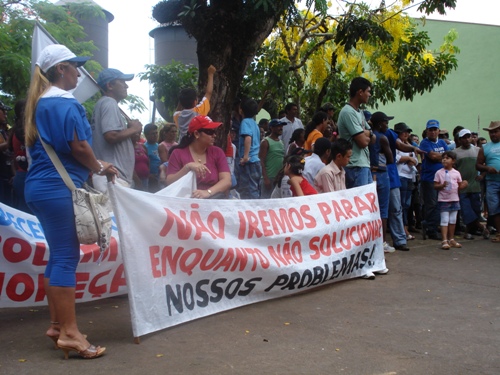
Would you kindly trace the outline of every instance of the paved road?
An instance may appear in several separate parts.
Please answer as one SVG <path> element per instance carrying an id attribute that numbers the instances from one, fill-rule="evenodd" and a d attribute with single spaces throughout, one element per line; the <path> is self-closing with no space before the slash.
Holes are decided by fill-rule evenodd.
<path id="1" fill-rule="evenodd" d="M 471 241 L 462 241 L 464 248 L 447 251 L 440 250 L 438 241 L 411 241 L 412 251 L 385 255 L 390 273 L 373 281 L 358 279 L 321 287 L 293 296 L 251 305 L 188 323 L 143 337 L 140 346 L 133 343 L 128 301 L 126 296 L 78 305 L 79 326 L 92 342 L 108 348 L 106 356 L 93 360 L 84 360 L 73 357 L 64 362 L 62 351 L 52 349 L 52 342 L 43 336 L 49 320 L 46 308 L 30 309 L 0 309 L 0 375 L 86 374 L 353 374 L 357 375 L 408 374 L 500 374 L 500 245 L 481 239 Z"/>

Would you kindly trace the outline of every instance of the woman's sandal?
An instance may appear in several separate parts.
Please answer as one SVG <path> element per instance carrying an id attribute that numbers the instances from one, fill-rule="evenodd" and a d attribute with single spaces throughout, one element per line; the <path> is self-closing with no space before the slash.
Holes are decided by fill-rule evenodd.
<path id="1" fill-rule="evenodd" d="M 407 240 L 415 240 L 415 236 L 414 236 L 410 234 L 409 233 L 406 237 Z"/>
<path id="2" fill-rule="evenodd" d="M 442 243 L 442 244 L 441 248 L 445 250 L 449 250 L 450 249 L 450 245 L 448 241 L 447 240 L 443 240 Z"/>
<path id="3" fill-rule="evenodd" d="M 462 245 L 454 240 L 455 239 L 451 239 L 449 242 L 451 247 L 456 248 L 462 248 Z"/>
<path id="4" fill-rule="evenodd" d="M 70 351 L 74 351 L 78 353 L 82 358 L 87 359 L 92 359 L 97 358 L 103 355 L 106 349 L 105 347 L 101 347 L 99 346 L 95 347 L 94 345 L 90 345 L 87 349 L 79 351 L 78 348 L 57 344 L 58 348 L 64 351 L 65 359 L 68 359 Z"/>

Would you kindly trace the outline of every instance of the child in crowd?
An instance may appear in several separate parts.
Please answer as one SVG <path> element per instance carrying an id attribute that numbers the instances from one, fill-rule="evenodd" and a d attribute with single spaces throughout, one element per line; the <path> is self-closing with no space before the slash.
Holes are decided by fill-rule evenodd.
<path id="1" fill-rule="evenodd" d="M 237 173 L 238 191 L 240 195 L 241 199 L 259 199 L 260 195 L 260 181 L 262 174 L 260 160 L 258 156 L 260 148 L 260 130 L 254 118 L 258 110 L 258 105 L 256 101 L 252 99 L 246 99 L 241 105 L 241 110 L 244 118 L 241 122 L 239 134 L 239 143 L 237 150 L 240 158 Z"/>
<path id="2" fill-rule="evenodd" d="M 297 155 L 292 155 L 287 158 L 284 169 L 284 173 L 289 177 L 289 182 L 290 188 L 292 192 L 292 196 L 299 196 L 312 195 L 317 194 L 317 192 L 306 179 L 302 177 L 302 173 L 304 168 L 305 162 L 304 157 Z"/>
<path id="3" fill-rule="evenodd" d="M 459 172 L 453 168 L 457 158 L 455 152 L 451 151 L 445 151 L 442 155 L 442 162 L 443 168 L 439 169 L 435 174 L 434 181 L 434 187 L 438 192 L 438 206 L 440 211 L 441 219 L 442 249 L 448 250 L 452 247 L 461 249 L 462 245 L 454 240 L 454 237 L 458 211 L 460 210 L 459 195 L 459 190 L 466 188 L 468 184 L 467 181 L 463 181 Z"/>
<path id="4" fill-rule="evenodd" d="M 188 126 L 192 118 L 193 118 L 199 115 L 208 115 L 210 108 L 210 100 L 213 90 L 213 80 L 216 69 L 212 64 L 208 68 L 208 75 L 207 84 L 204 96 L 201 102 L 198 102 L 198 98 L 196 90 L 191 88 L 182 89 L 179 95 L 179 104 L 183 109 L 174 113 L 173 117 L 174 121 L 178 128 L 179 132 L 179 139 L 180 139 L 187 134 Z"/>
<path id="5" fill-rule="evenodd" d="M 160 171 L 159 168 L 161 163 L 158 150 L 158 127 L 153 124 L 147 124 L 144 128 L 144 133 L 146 140 L 144 145 L 146 148 L 150 163 L 150 173 L 148 187 L 149 191 L 154 193 L 154 192 L 158 191 L 159 186 L 158 183 L 158 179 Z"/>
<path id="6" fill-rule="evenodd" d="M 166 171 L 168 166 L 168 162 L 170 154 L 170 150 L 179 144 L 176 142 L 178 130 L 176 125 L 172 123 L 166 123 L 160 131 L 159 140 L 160 142 L 158 148 L 158 152 L 160 159 L 161 163 L 159 167 L 159 189 L 166 187 Z"/>
<path id="7" fill-rule="evenodd" d="M 303 148 L 305 143 L 305 130 L 304 128 L 300 128 L 294 130 L 290 139 L 290 141 L 289 145 L 285 145 L 285 147 L 288 147 L 286 153 L 286 155 L 292 155 L 295 149 L 299 148 Z"/>
<path id="8" fill-rule="evenodd" d="M 319 171 L 314 180 L 316 190 L 321 193 L 344 190 L 346 189 L 345 180 L 345 174 L 344 167 L 349 163 L 352 152 L 352 143 L 345 139 L 340 138 L 332 143 L 329 163 Z"/>
<path id="9" fill-rule="evenodd" d="M 146 148 L 142 142 L 140 142 L 140 134 L 139 132 L 132 135 L 131 137 L 134 147 L 135 155 L 134 178 L 134 188 L 138 190 L 148 191 L 148 184 L 150 172 L 150 165 L 149 159 Z"/>

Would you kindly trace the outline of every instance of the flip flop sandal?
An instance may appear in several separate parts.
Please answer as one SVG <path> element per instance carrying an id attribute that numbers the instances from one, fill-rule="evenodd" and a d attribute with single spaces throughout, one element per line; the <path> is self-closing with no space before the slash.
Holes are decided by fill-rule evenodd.
<path id="1" fill-rule="evenodd" d="M 493 237 L 490 240 L 491 242 L 496 243 L 500 243 L 500 235 L 497 235 Z"/>

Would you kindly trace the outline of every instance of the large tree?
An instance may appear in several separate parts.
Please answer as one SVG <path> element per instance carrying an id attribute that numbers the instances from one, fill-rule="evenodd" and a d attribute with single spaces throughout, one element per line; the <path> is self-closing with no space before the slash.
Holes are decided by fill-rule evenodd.
<path id="1" fill-rule="evenodd" d="M 404 13 L 404 1 L 398 0 L 386 8 L 374 13 L 364 4 L 352 4 L 350 12 L 356 14 L 358 18 L 370 20 L 359 26 L 366 30 L 366 35 L 348 42 L 341 38 L 342 30 L 339 26 L 345 16 L 324 15 L 307 8 L 288 20 L 282 19 L 258 51 L 245 77 L 241 88 L 245 95 L 254 96 L 268 91 L 269 95 L 265 108 L 273 115 L 289 100 L 299 104 L 307 119 L 326 101 L 332 102 L 338 108 L 345 102 L 347 89 L 351 79 L 361 74 L 372 81 L 374 94 L 370 102 L 371 107 L 393 101 L 397 98 L 412 100 L 414 95 L 423 93 L 442 83 L 449 72 L 457 66 L 456 54 L 459 50 L 453 43 L 457 33 L 452 29 L 445 37 L 444 43 L 438 49 L 429 50 L 431 41 L 426 31 L 419 30 L 417 22 Z M 358 30 L 355 34 L 364 34 Z"/>
<path id="2" fill-rule="evenodd" d="M 215 78 L 214 91 L 212 98 L 212 112 L 213 116 L 224 121 L 227 131 L 230 125 L 230 108 L 237 96 L 244 75 L 258 49 L 282 17 L 292 16 L 298 12 L 296 1 L 290 0 L 165 0 L 158 3 L 153 9 L 153 17 L 161 24 L 168 25 L 180 22 L 188 33 L 197 40 L 197 50 L 200 73 L 199 83 L 202 88 L 205 84 L 207 67 L 212 64 L 218 68 L 218 73 Z M 351 45 L 359 39 L 370 38 L 369 32 L 376 29 L 370 19 L 350 11 L 349 3 L 345 1 L 346 11 L 338 27 L 338 39 L 340 44 Z M 429 13 L 436 11 L 443 14 L 446 8 L 454 8 L 457 0 L 426 0 L 419 2 L 419 9 Z M 314 3 L 316 11 L 326 15 L 328 8 L 327 0 L 306 0 L 303 2 L 307 7 Z M 405 0 L 406 5 L 415 2 L 412 0 Z M 382 0 L 380 8 L 385 8 L 385 2 Z M 373 9 L 372 14 L 376 13 L 379 9 Z"/>

